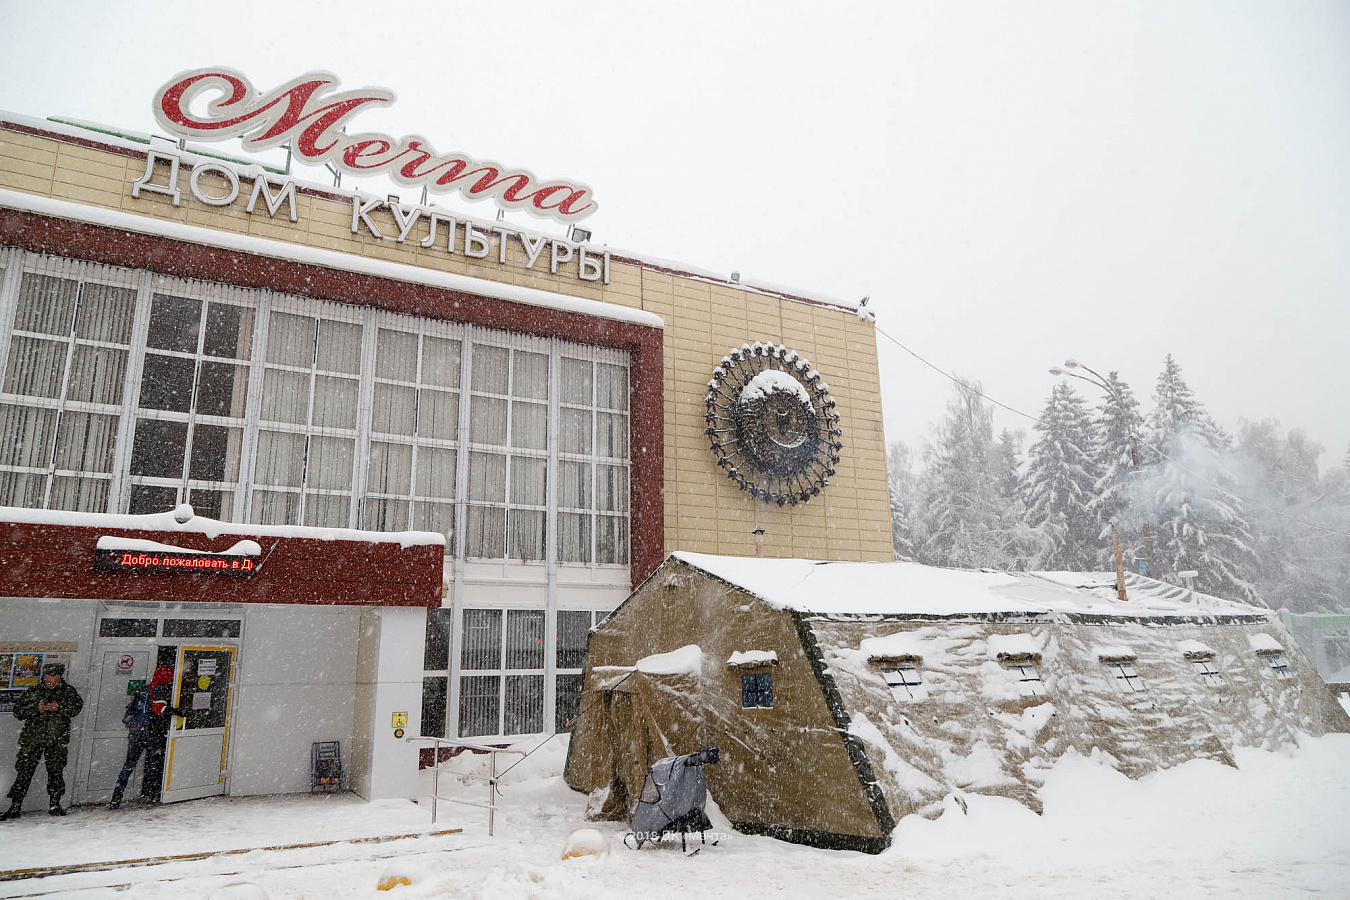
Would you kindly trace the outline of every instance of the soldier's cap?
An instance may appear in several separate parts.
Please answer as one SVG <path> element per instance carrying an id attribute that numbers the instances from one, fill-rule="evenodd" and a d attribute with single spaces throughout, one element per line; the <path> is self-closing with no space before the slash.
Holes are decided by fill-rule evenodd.
<path id="1" fill-rule="evenodd" d="M 65 665 L 61 663 L 50 663 L 45 665 L 44 664 L 42 671 L 44 675 L 55 675 L 64 676 L 66 669 Z"/>

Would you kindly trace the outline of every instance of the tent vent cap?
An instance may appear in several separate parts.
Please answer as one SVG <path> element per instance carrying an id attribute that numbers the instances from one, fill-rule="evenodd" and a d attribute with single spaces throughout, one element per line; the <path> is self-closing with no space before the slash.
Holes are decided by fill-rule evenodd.
<path id="1" fill-rule="evenodd" d="M 744 668 L 761 667 L 780 664 L 777 651 L 749 650 L 733 652 L 727 662 L 727 666 L 733 668 Z"/>
<path id="2" fill-rule="evenodd" d="M 1093 653 L 1101 662 L 1106 663 L 1134 662 L 1138 657 L 1137 653 L 1128 647 L 1112 645 L 1113 646 L 1098 646 L 1093 649 Z"/>
<path id="3" fill-rule="evenodd" d="M 1249 644 L 1253 652 L 1259 654 L 1284 652 L 1282 646 L 1270 635 L 1262 633 L 1248 635 Z"/>
<path id="4" fill-rule="evenodd" d="M 1198 641 L 1190 640 L 1183 640 L 1177 645 L 1186 660 L 1196 661 L 1210 659 L 1214 658 L 1216 654 L 1214 650 L 1206 645 Z"/>
<path id="5" fill-rule="evenodd" d="M 874 654 L 869 657 L 869 663 L 883 667 L 891 667 L 905 665 L 921 665 L 923 660 L 922 656 L 911 654 L 892 654 L 888 655 Z"/>

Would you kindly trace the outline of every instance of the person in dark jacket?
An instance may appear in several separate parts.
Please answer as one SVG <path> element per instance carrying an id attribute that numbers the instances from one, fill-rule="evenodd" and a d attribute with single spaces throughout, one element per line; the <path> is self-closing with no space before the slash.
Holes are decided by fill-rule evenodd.
<path id="1" fill-rule="evenodd" d="M 184 716 L 187 711 L 171 706 L 172 694 L 173 668 L 161 665 L 155 671 L 150 683 L 137 692 L 127 706 L 123 721 L 129 731 L 127 754 L 108 808 L 113 810 L 121 808 L 124 791 L 143 753 L 145 761 L 140 799 L 152 805 L 160 805 L 167 734 L 173 715 Z"/>
<path id="2" fill-rule="evenodd" d="M 0 821 L 19 818 L 24 800 L 39 761 L 45 757 L 50 816 L 64 816 L 68 812 L 59 805 L 65 790 L 64 770 L 67 762 L 72 719 L 82 711 L 83 701 L 76 689 L 64 680 L 65 666 L 57 662 L 43 666 L 41 683 L 31 687 L 14 703 L 14 715 L 25 723 L 17 742 L 19 747 L 16 762 L 16 778 L 8 793 L 12 801 L 10 808 L 0 816 Z"/>

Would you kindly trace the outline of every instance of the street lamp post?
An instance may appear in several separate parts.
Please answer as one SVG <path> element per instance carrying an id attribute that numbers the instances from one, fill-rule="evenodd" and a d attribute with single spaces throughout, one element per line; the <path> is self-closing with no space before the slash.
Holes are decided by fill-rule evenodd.
<path id="1" fill-rule="evenodd" d="M 1064 375 L 1082 380 L 1103 390 L 1123 408 L 1125 404 L 1121 396 L 1101 374 L 1073 359 L 1069 359 L 1064 362 L 1063 367 L 1053 366 L 1048 370 L 1052 375 L 1059 376 Z M 1113 534 L 1113 545 L 1116 567 L 1118 598 L 1123 601 L 1127 600 L 1124 578 L 1123 556 L 1117 517 L 1112 516 L 1110 520 Z M 1147 564 L 1152 575 L 1153 542 L 1150 525 L 1144 524 L 1142 528 Z M 1131 466 L 1137 473 L 1139 466 L 1138 441 L 1132 429 L 1130 436 Z M 1082 375 L 1070 370 L 1080 368 L 1087 372 L 1091 377 Z"/>

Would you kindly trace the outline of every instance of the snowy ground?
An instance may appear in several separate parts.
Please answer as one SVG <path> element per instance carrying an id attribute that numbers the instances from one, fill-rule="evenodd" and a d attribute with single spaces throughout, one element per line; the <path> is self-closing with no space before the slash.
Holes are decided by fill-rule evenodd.
<path id="1" fill-rule="evenodd" d="M 1102 896 L 1192 897 L 1350 895 L 1350 735 L 1330 735 L 1283 754 L 1238 751 L 1239 770 L 1200 760 L 1134 783 L 1095 760 L 1067 758 L 1052 771 L 1044 789 L 1045 816 L 1039 817 L 1010 801 L 966 795 L 964 814 L 954 799 L 940 820 L 903 819 L 891 850 L 880 856 L 822 851 L 731 833 L 692 857 L 681 854 L 678 842 L 634 852 L 621 845 L 622 825 L 584 822 L 584 797 L 569 790 L 559 779 L 565 739 L 555 739 L 506 777 L 493 839 L 486 835 L 486 812 L 443 803 L 439 823 L 432 827 L 426 803 L 364 803 L 348 795 L 203 800 L 157 809 L 76 809 L 64 820 L 35 815 L 0 826 L 0 871 L 166 855 L 463 828 L 462 834 L 253 853 L 145 867 L 0 881 L 0 897 L 154 898 L 263 896 L 226 885 L 248 881 L 275 898 L 459 898 L 801 897 L 988 896 L 1039 898 Z M 595 827 L 610 839 L 610 856 L 560 860 L 568 834 L 583 827 Z M 442 792 L 480 803 L 487 793 L 481 783 L 442 775 Z M 393 863 L 411 864 L 416 883 L 377 893 L 379 876 Z M 477 761 L 447 763 L 463 771 Z"/>

